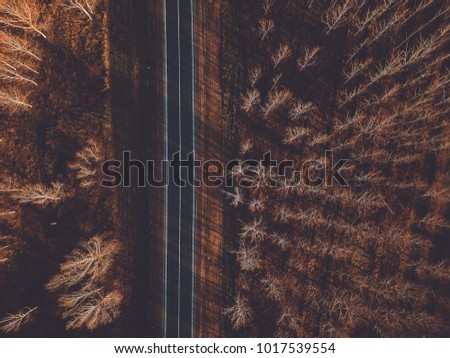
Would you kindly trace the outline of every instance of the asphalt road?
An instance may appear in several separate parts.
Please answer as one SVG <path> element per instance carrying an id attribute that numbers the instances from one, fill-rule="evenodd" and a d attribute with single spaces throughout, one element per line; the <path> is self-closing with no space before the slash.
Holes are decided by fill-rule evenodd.
<path id="1" fill-rule="evenodd" d="M 174 184 L 173 171 L 169 171 L 169 185 L 166 189 L 165 196 L 165 259 L 163 336 L 168 337 L 193 337 L 194 318 L 194 248 L 195 192 L 193 187 L 189 185 L 181 188 Z M 174 153 L 180 151 L 182 160 L 186 158 L 187 154 L 195 150 L 194 81 L 193 9 L 193 0 L 164 0 L 165 12 L 165 76 L 166 80 L 165 95 L 165 159 L 172 159 Z M 182 178 L 187 179 L 187 172 L 182 172 Z"/>

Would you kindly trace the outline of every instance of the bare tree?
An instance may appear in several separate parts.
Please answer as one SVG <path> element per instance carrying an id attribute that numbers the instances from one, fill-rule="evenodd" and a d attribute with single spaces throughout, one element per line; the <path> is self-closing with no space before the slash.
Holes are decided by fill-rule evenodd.
<path id="1" fill-rule="evenodd" d="M 68 322 L 66 326 L 66 330 L 73 329 L 78 329 L 84 327 L 89 330 L 93 330 L 97 327 L 111 323 L 114 319 L 118 317 L 120 313 L 120 306 L 123 300 L 123 296 L 120 291 L 116 290 L 105 295 L 100 291 L 95 293 L 81 303 L 73 308 L 68 315 Z"/>
<path id="2" fill-rule="evenodd" d="M 4 46 L 4 50 L 5 52 L 22 54 L 33 58 L 38 61 L 41 61 L 41 57 L 39 57 L 39 54 L 32 41 L 27 39 L 19 38 L 19 37 L 3 31 L 0 34 L 0 41 Z"/>
<path id="3" fill-rule="evenodd" d="M 46 23 L 40 20 L 40 12 L 35 1 L 31 0 L 3 0 L 0 6 L 0 24 L 14 28 L 20 29 L 26 31 L 34 32 L 46 39 L 46 35 L 42 32 L 46 29 Z"/>
<path id="4" fill-rule="evenodd" d="M 226 196 L 231 199 L 231 205 L 235 207 L 236 207 L 244 203 L 244 199 L 242 191 L 240 187 L 235 187 L 234 190 L 234 192 L 225 192 Z"/>
<path id="5" fill-rule="evenodd" d="M 325 134 L 318 134 L 313 137 L 311 142 L 311 146 L 320 145 L 327 143 L 330 139 L 330 136 Z"/>
<path id="6" fill-rule="evenodd" d="M 297 120 L 301 118 L 301 116 L 302 116 L 310 112 L 313 108 L 314 107 L 312 102 L 306 102 L 306 103 L 299 100 L 295 104 L 289 113 L 289 118 L 292 120 Z"/>
<path id="7" fill-rule="evenodd" d="M 252 223 L 250 224 L 243 224 L 240 235 L 241 238 L 246 239 L 244 238 L 249 238 L 250 242 L 257 243 L 265 239 L 267 236 L 265 225 L 263 224 L 262 217 L 258 218 L 260 219 L 254 219 Z"/>
<path id="8" fill-rule="evenodd" d="M 28 96 L 22 93 L 16 88 L 12 88 L 8 89 L 0 89 L 0 107 L 7 109 L 10 113 L 14 113 L 21 109 L 27 110 L 32 108 L 32 105 L 28 101 Z"/>
<path id="9" fill-rule="evenodd" d="M 261 37 L 261 41 L 263 41 L 267 36 L 268 38 L 268 34 L 274 30 L 275 26 L 273 21 L 272 20 L 264 19 L 260 19 L 259 22 L 259 33 Z"/>
<path id="10" fill-rule="evenodd" d="M 68 10 L 75 10 L 79 11 L 83 14 L 86 15 L 91 21 L 93 18 L 94 10 L 97 0 L 70 0 L 66 2 L 61 4 L 61 6 L 62 6 Z"/>
<path id="11" fill-rule="evenodd" d="M 265 117 L 267 118 L 272 112 L 281 107 L 292 97 L 292 93 L 288 90 L 284 89 L 278 89 L 278 88 L 269 92 L 269 94 L 268 99 L 266 103 L 261 109 L 263 112 Z"/>
<path id="12" fill-rule="evenodd" d="M 417 273 L 420 278 L 424 278 L 431 277 L 435 279 L 439 280 L 443 282 L 448 282 L 450 279 L 450 270 L 447 262 L 445 260 L 434 264 L 426 263 L 424 262 L 417 265 L 416 270 Z"/>
<path id="13" fill-rule="evenodd" d="M 17 332 L 32 319 L 33 313 L 39 307 L 29 308 L 28 307 L 14 314 L 9 314 L 4 318 L 0 322 L 0 328 L 3 332 L 8 333 L 13 333 Z"/>
<path id="14" fill-rule="evenodd" d="M 385 77 L 392 76 L 398 73 L 404 68 L 405 64 L 405 53 L 401 52 L 397 52 L 392 54 L 388 61 L 383 65 L 378 65 L 376 72 L 370 75 L 370 81 L 369 86 L 375 83 L 381 79 Z"/>
<path id="15" fill-rule="evenodd" d="M 285 251 L 289 249 L 292 246 L 288 236 L 287 234 L 283 234 L 275 232 L 273 232 L 270 236 L 271 241 L 283 251 Z"/>
<path id="16" fill-rule="evenodd" d="M 0 218 L 3 217 L 15 215 L 17 214 L 17 211 L 11 211 L 5 210 L 7 211 L 1 211 L 0 214 Z"/>
<path id="17" fill-rule="evenodd" d="M 101 292 L 104 288 L 97 288 L 91 285 L 85 285 L 78 290 L 73 292 L 67 293 L 62 294 L 58 299 L 59 306 L 64 310 L 62 316 L 65 319 L 69 317 L 73 311 L 75 309 L 81 304 L 87 300 L 89 300 L 92 296 L 96 295 Z"/>
<path id="18" fill-rule="evenodd" d="M 248 300 L 242 296 L 240 292 L 239 292 L 235 299 L 235 305 L 229 308 L 225 309 L 225 314 L 230 317 L 233 324 L 234 329 L 238 329 L 244 327 L 249 324 L 252 318 L 252 312 L 248 303 Z"/>
<path id="19" fill-rule="evenodd" d="M 380 184 L 386 181 L 386 178 L 383 176 L 381 171 L 375 171 L 377 172 L 359 173 L 354 177 L 353 181 L 354 181 L 356 186 L 361 186 L 367 184 L 371 184 L 369 185 L 376 184 Z"/>
<path id="20" fill-rule="evenodd" d="M 305 128 L 299 127 L 288 127 L 284 138 L 282 142 L 282 143 L 286 145 L 290 145 L 295 144 L 299 142 L 299 140 L 303 138 L 309 134 L 309 130 Z"/>
<path id="21" fill-rule="evenodd" d="M 298 317 L 298 313 L 294 313 L 294 310 L 290 307 L 283 307 L 280 317 L 277 322 L 278 327 L 279 326 L 286 326 L 291 330 L 292 330 L 297 333 L 300 329 L 300 325 Z"/>
<path id="22" fill-rule="evenodd" d="M 388 278 L 374 284 L 370 285 L 364 290 L 368 290 L 380 303 L 384 301 L 392 304 L 396 304 L 400 301 L 410 304 L 415 301 L 420 300 L 421 296 L 420 292 L 418 292 L 417 287 L 413 284 L 406 282 L 398 282 L 391 278 Z"/>
<path id="23" fill-rule="evenodd" d="M 432 53 L 436 51 L 445 43 L 448 37 L 448 33 L 450 30 L 450 24 L 441 28 L 435 33 L 431 36 L 425 39 L 421 38 L 415 48 L 407 52 L 407 59 L 406 64 L 410 65 L 419 63 L 426 60 Z"/>
<path id="24" fill-rule="evenodd" d="M 13 197 L 15 199 L 20 203 L 24 204 L 29 203 L 41 206 L 46 206 L 50 204 L 55 204 L 63 200 L 66 196 L 63 184 L 58 182 L 51 183 L 51 187 L 46 187 L 41 184 L 31 185 L 21 190 L 18 194 L 14 194 Z"/>
<path id="25" fill-rule="evenodd" d="M 360 213 L 363 215 L 368 212 L 371 212 L 373 209 L 378 208 L 382 205 L 381 201 L 379 196 L 369 191 L 365 191 L 360 194 L 357 194 L 354 200 Z"/>
<path id="26" fill-rule="evenodd" d="M 248 138 L 244 140 L 243 140 L 240 145 L 240 155 L 244 155 L 250 151 L 253 147 L 253 143 L 252 139 Z"/>
<path id="27" fill-rule="evenodd" d="M 18 56 L 21 54 L 16 54 L 16 56 L 4 55 L 2 59 L 2 60 L 15 67 L 17 71 L 21 70 L 25 72 L 31 72 L 37 75 L 39 75 L 39 73 L 36 68 L 34 68 L 32 62 L 31 64 L 30 60 L 34 60 L 29 58 L 24 59 L 23 56 Z"/>
<path id="28" fill-rule="evenodd" d="M 307 68 L 308 67 L 313 66 L 317 64 L 317 55 L 320 50 L 319 46 L 311 48 L 305 48 L 305 52 L 303 56 L 297 60 L 297 64 L 299 68 L 300 72 Z"/>
<path id="29" fill-rule="evenodd" d="M 269 274 L 266 278 L 261 279 L 261 283 L 263 284 L 263 288 L 266 293 L 268 298 L 276 301 L 280 301 L 283 297 L 283 286 L 281 281 L 273 275 Z"/>
<path id="30" fill-rule="evenodd" d="M 347 62 L 351 60 L 363 49 L 369 46 L 375 42 L 389 31 L 393 29 L 397 26 L 406 21 L 405 19 L 407 11 L 401 12 L 395 11 L 391 17 L 386 20 L 384 19 L 378 22 L 373 25 L 375 29 L 372 36 L 367 37 L 364 41 L 360 43 L 350 56 Z M 356 32 L 355 36 L 357 35 L 378 19 L 384 17 L 388 10 L 398 5 L 400 3 L 393 0 L 385 0 L 381 5 L 373 10 L 369 10 L 365 18 L 359 21 L 356 21 Z"/>
<path id="31" fill-rule="evenodd" d="M 382 2 L 382 4 L 378 6 L 373 9 L 368 10 L 364 18 L 356 20 L 356 26 L 357 32 L 356 30 L 355 36 L 357 35 L 365 29 L 373 22 L 385 14 L 389 9 L 395 5 L 395 1 L 393 0 L 386 0 Z"/>
<path id="32" fill-rule="evenodd" d="M 250 89 L 245 96 L 242 96 L 242 100 L 243 102 L 241 106 L 242 109 L 247 113 L 248 113 L 253 109 L 255 105 L 259 103 L 260 99 L 260 94 L 258 90 L 256 89 Z"/>
<path id="33" fill-rule="evenodd" d="M 275 2 L 275 0 L 263 0 L 263 5 L 264 15 L 267 15 L 270 10 L 273 6 Z"/>
<path id="34" fill-rule="evenodd" d="M 315 1 L 316 0 L 307 0 L 307 8 L 309 9 L 314 5 Z"/>
<path id="35" fill-rule="evenodd" d="M 114 241 L 108 241 L 98 235 L 81 244 L 67 256 L 65 262 L 60 265 L 60 272 L 51 279 L 45 287 L 50 291 L 61 290 L 62 292 L 58 299 L 59 305 L 63 310 L 62 317 L 69 320 L 65 329 L 75 329 L 83 327 L 92 330 L 99 326 L 109 323 L 118 316 L 120 305 L 123 299 L 122 294 L 117 289 L 105 295 L 105 288 L 101 285 L 104 281 L 106 274 L 113 264 L 114 257 L 120 246 Z"/>
<path id="36" fill-rule="evenodd" d="M 282 204 L 284 205 L 276 206 L 275 211 L 274 220 L 279 223 L 284 224 L 285 224 L 292 220 L 295 216 L 295 214 L 292 209 L 288 207 L 289 206 Z"/>
<path id="37" fill-rule="evenodd" d="M 7 246 L 0 247 L 0 254 L 3 256 L 7 256 L 7 252 L 5 255 L 5 252 L 9 249 L 10 245 L 5 245 Z M 0 264 L 1 264 L 5 263 L 9 261 L 9 258 L 7 257 L 3 257 L 5 258 L 0 258 Z"/>
<path id="38" fill-rule="evenodd" d="M 242 242 L 241 241 L 239 251 L 234 252 L 237 256 L 237 260 L 239 264 L 242 271 L 254 271 L 260 269 L 261 263 L 260 250 L 258 246 L 250 246 Z"/>
<path id="39" fill-rule="evenodd" d="M 444 218 L 436 215 L 430 214 L 429 214 L 423 218 L 420 222 L 421 224 L 430 229 L 434 231 L 440 230 L 441 229 L 449 229 L 450 227 L 450 223 Z"/>
<path id="40" fill-rule="evenodd" d="M 262 70 L 260 66 L 256 67 L 255 67 L 250 71 L 249 76 L 249 80 L 252 88 L 253 88 L 262 75 Z"/>
<path id="41" fill-rule="evenodd" d="M 15 193 L 20 191 L 21 190 L 14 186 L 12 177 L 7 177 L 0 181 L 0 193 Z"/>
<path id="42" fill-rule="evenodd" d="M 36 73 L 38 72 L 27 65 L 25 63 L 10 57 L 2 56 L 4 57 L 0 57 L 0 80 L 9 82 L 24 83 L 29 83 L 37 86 L 38 84 L 28 76 L 20 72 L 20 67 L 24 67 L 32 72 Z"/>
<path id="43" fill-rule="evenodd" d="M 272 55 L 272 61 L 274 65 L 274 69 L 275 68 L 281 63 L 286 60 L 290 57 L 292 52 L 290 48 L 287 44 L 281 44 L 279 48 L 276 53 Z"/>
<path id="44" fill-rule="evenodd" d="M 382 93 L 371 98 L 366 99 L 366 104 L 367 106 L 371 106 L 383 104 L 388 102 L 394 99 L 399 92 L 401 88 L 400 84 L 395 84 L 391 87 L 385 89 Z"/>
<path id="45" fill-rule="evenodd" d="M 371 61 L 370 59 L 362 62 L 357 61 L 351 62 L 351 68 L 348 72 L 344 71 L 344 74 L 345 84 L 349 82 L 360 74 L 367 69 Z"/>
<path id="46" fill-rule="evenodd" d="M 277 88 L 279 82 L 283 75 L 281 74 L 283 73 L 278 73 L 280 74 L 275 75 L 273 79 L 272 80 L 272 86 L 270 90 L 272 91 L 273 90 L 276 88 Z"/>
<path id="47" fill-rule="evenodd" d="M 449 11 L 449 7 L 443 7 L 443 8 L 436 12 L 436 14 L 427 22 L 418 27 L 406 37 L 404 41 L 397 46 L 397 49 L 404 45 L 406 43 L 408 43 L 411 38 L 418 34 L 424 29 L 432 23 L 436 21 L 438 19 L 442 17 Z"/>
<path id="48" fill-rule="evenodd" d="M 339 102 L 339 108 L 341 108 L 348 103 L 352 101 L 359 96 L 365 92 L 367 88 L 367 86 L 360 85 L 352 90 L 345 89 L 340 95 Z"/>
<path id="49" fill-rule="evenodd" d="M 348 15 L 353 5 L 353 0 L 346 0 L 343 4 L 339 4 L 337 0 L 335 0 L 330 7 L 322 19 L 323 23 L 327 26 L 327 34 L 335 30 L 343 25 L 348 19 Z"/>
<path id="50" fill-rule="evenodd" d="M 374 36 L 370 40 L 365 42 L 364 45 L 367 47 L 371 45 L 381 38 L 386 34 L 393 30 L 405 21 L 407 10 L 400 13 L 396 12 L 390 17 L 388 19 L 379 21 L 375 26 Z"/>
<path id="51" fill-rule="evenodd" d="M 265 206 L 264 202 L 263 200 L 254 198 L 254 199 L 251 200 L 248 205 L 249 210 L 253 213 L 257 212 L 261 212 L 264 210 Z"/>
<path id="52" fill-rule="evenodd" d="M 445 187 L 440 189 L 436 188 L 431 188 L 425 193 L 420 197 L 430 198 L 432 199 L 437 203 L 444 204 L 448 202 L 450 198 L 450 194 L 448 188 Z"/>
<path id="53" fill-rule="evenodd" d="M 97 172 L 95 165 L 100 159 L 99 149 L 95 141 L 91 139 L 84 148 L 80 151 L 76 153 L 77 162 L 69 164 L 69 168 L 77 172 L 76 177 L 78 179 L 81 181 L 80 186 L 84 188 L 90 187 L 96 183 L 94 179 Z"/>
<path id="54" fill-rule="evenodd" d="M 432 5 L 434 1 L 432 0 L 421 0 L 419 4 L 413 9 L 412 10 L 401 24 L 401 25 L 406 22 L 408 21 L 417 14 L 421 12 L 427 8 L 431 5 Z"/>
<path id="55" fill-rule="evenodd" d="M 119 248 L 118 244 L 114 241 L 107 241 L 101 236 L 97 235 L 77 247 L 67 256 L 65 262 L 60 267 L 60 273 L 53 277 L 46 286 L 48 290 L 53 291 L 62 288 L 68 288 L 83 282 L 88 285 L 101 279 L 107 272 L 113 263 L 113 259 Z"/>

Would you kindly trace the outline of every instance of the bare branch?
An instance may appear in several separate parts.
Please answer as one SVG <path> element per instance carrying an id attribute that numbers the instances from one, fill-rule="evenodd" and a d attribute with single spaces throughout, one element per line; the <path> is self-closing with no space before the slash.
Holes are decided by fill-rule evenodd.
<path id="1" fill-rule="evenodd" d="M 273 90 L 277 87 L 279 82 L 282 77 L 282 73 L 279 73 L 279 74 L 275 76 L 272 80 L 272 86 L 270 90 L 272 91 Z"/>
<path id="2" fill-rule="evenodd" d="M 253 220 L 254 221 L 250 224 L 244 224 L 242 227 L 241 231 L 240 236 L 242 239 L 249 238 L 251 243 L 257 243 L 263 240 L 267 237 L 266 229 L 262 221 L 262 216 L 261 218 Z"/>
<path id="3" fill-rule="evenodd" d="M 70 312 L 69 320 L 66 326 L 66 330 L 73 329 L 78 329 L 82 327 L 92 330 L 100 326 L 108 324 L 120 315 L 120 306 L 123 300 L 123 295 L 117 290 L 115 290 L 106 295 L 102 294 L 100 291 L 90 296 L 90 298 L 79 305 L 74 307 L 76 308 Z"/>
<path id="4" fill-rule="evenodd" d="M 243 104 L 242 102 L 241 108 L 247 113 L 251 112 L 255 105 L 257 105 L 260 101 L 260 94 L 258 90 L 256 89 L 250 89 L 245 96 L 243 94 L 242 98 Z"/>
<path id="5" fill-rule="evenodd" d="M 29 203 L 41 206 L 46 206 L 50 204 L 55 204 L 59 202 L 64 199 L 66 195 L 64 191 L 63 184 L 57 182 L 51 183 L 51 187 L 46 187 L 41 184 L 31 185 L 23 189 L 17 194 L 13 195 L 14 199 L 18 200 L 18 202 L 24 204 Z"/>
<path id="6" fill-rule="evenodd" d="M 448 25 L 442 28 L 441 28 L 433 35 L 426 39 L 421 38 L 417 46 L 413 50 L 408 52 L 408 58 L 406 63 L 409 65 L 418 63 L 427 59 L 431 54 L 439 49 L 446 41 L 448 32 L 450 31 L 450 25 Z"/>
<path id="7" fill-rule="evenodd" d="M 26 55 L 31 57 L 36 60 L 41 61 L 41 59 L 38 55 L 38 51 L 33 47 L 32 42 L 26 39 L 21 39 L 17 36 L 12 35 L 6 32 L 2 31 L 0 34 L 0 43 L 5 44 L 4 51 L 6 52 L 17 53 Z"/>
<path id="8" fill-rule="evenodd" d="M 46 27 L 46 23 L 40 21 L 40 12 L 35 2 L 31 0 L 23 1 L 25 0 L 4 0 L 0 5 L 0 24 L 14 28 L 21 29 L 21 30 L 34 32 L 45 38 L 47 37 L 43 32 Z"/>
<path id="9" fill-rule="evenodd" d="M 367 60 L 363 62 L 352 62 L 351 64 L 351 68 L 349 72 L 344 71 L 344 74 L 345 84 L 347 83 L 356 77 L 361 73 L 367 69 L 371 61 L 372 60 Z"/>
<path id="10" fill-rule="evenodd" d="M 252 69 L 249 74 L 249 80 L 252 88 L 253 88 L 262 75 L 262 71 L 261 67 L 256 67 Z"/>
<path id="11" fill-rule="evenodd" d="M 259 33 L 261 37 L 261 41 L 263 41 L 267 36 L 268 38 L 268 34 L 274 30 L 275 26 L 274 27 L 274 23 L 272 20 L 264 19 L 260 19 L 259 22 L 260 27 L 259 28 Z"/>
<path id="12" fill-rule="evenodd" d="M 289 114 L 289 118 L 294 121 L 299 119 L 304 115 L 308 113 L 312 110 L 314 106 L 312 102 L 306 102 L 306 103 L 299 100 L 295 103 L 294 107 L 290 110 Z"/>
<path id="13" fill-rule="evenodd" d="M 395 1 L 393 0 L 384 0 L 383 3 L 372 10 L 368 10 L 365 17 L 362 19 L 356 22 L 357 26 L 357 31 L 355 35 L 357 35 L 365 29 L 373 22 L 385 14 L 389 9 L 395 5 Z"/>
<path id="14" fill-rule="evenodd" d="M 288 127 L 284 138 L 282 142 L 283 144 L 288 145 L 296 144 L 300 141 L 299 140 L 303 138 L 309 134 L 309 130 L 305 128 L 299 127 Z"/>
<path id="15" fill-rule="evenodd" d="M 275 0 L 263 0 L 263 5 L 264 15 L 267 15 L 270 10 L 274 4 L 275 2 Z"/>
<path id="16" fill-rule="evenodd" d="M 225 192 L 226 196 L 231 199 L 231 205 L 235 207 L 239 206 L 239 205 L 244 203 L 244 199 L 242 191 L 240 188 L 241 187 L 235 187 L 234 190 L 234 192 Z"/>
<path id="17" fill-rule="evenodd" d="M 95 184 L 94 176 L 95 176 L 97 172 L 97 168 L 95 165 L 99 160 L 99 150 L 97 145 L 95 141 L 91 139 L 86 146 L 80 151 L 76 153 L 77 162 L 69 164 L 69 168 L 77 172 L 76 178 L 81 180 L 80 186 L 83 188 L 89 187 Z"/>
<path id="18" fill-rule="evenodd" d="M 27 95 L 20 93 L 16 88 L 9 89 L 0 89 L 0 108 L 6 108 L 10 113 L 14 113 L 20 109 L 31 109 L 32 105 L 28 103 Z"/>
<path id="19" fill-rule="evenodd" d="M 70 0 L 66 2 L 61 4 L 65 9 L 70 10 L 76 10 L 87 16 L 89 20 L 93 20 L 93 16 L 94 12 L 93 10 L 95 6 L 97 1 L 95 0 Z"/>
<path id="20" fill-rule="evenodd" d="M 283 286 L 280 280 L 278 279 L 274 276 L 269 274 L 266 278 L 260 280 L 263 285 L 263 288 L 266 293 L 268 298 L 280 302 L 283 296 Z"/>
<path id="21" fill-rule="evenodd" d="M 341 5 L 335 0 L 329 9 L 328 9 L 327 13 L 323 16 L 322 21 L 327 27 L 327 34 L 335 30 L 345 24 L 348 19 L 348 15 L 353 5 L 353 0 L 347 0 Z"/>
<path id="22" fill-rule="evenodd" d="M 307 68 L 308 67 L 313 66 L 317 64 L 317 55 L 320 50 L 320 46 L 315 46 L 317 47 L 309 48 L 305 48 L 305 53 L 303 57 L 298 59 L 297 62 L 300 72 Z"/>
<path id="23" fill-rule="evenodd" d="M 290 56 L 292 52 L 290 48 L 287 44 L 281 44 L 277 52 L 273 55 L 272 56 L 272 61 L 274 65 L 274 69 L 275 68 L 282 62 L 288 59 Z"/>
<path id="24" fill-rule="evenodd" d="M 253 143 L 252 139 L 248 138 L 241 142 L 240 147 L 240 154 L 243 155 L 244 155 L 250 151 L 253 147 Z"/>
<path id="25" fill-rule="evenodd" d="M 225 315 L 229 316 L 233 324 L 234 329 L 238 329 L 244 327 L 249 324 L 252 318 L 252 312 L 249 306 L 247 298 L 242 297 L 241 293 L 239 292 L 235 299 L 235 305 L 224 310 Z"/>
<path id="26" fill-rule="evenodd" d="M 238 262 L 242 271 L 253 271 L 258 270 L 261 266 L 260 250 L 258 246 L 253 246 L 249 247 L 249 246 L 242 242 L 241 242 L 239 250 L 236 253 Z"/>
<path id="27" fill-rule="evenodd" d="M 432 231 L 436 231 L 444 229 L 448 230 L 449 228 L 450 230 L 450 224 L 445 218 L 437 216 L 438 215 L 429 214 L 423 218 L 420 222 L 423 225 L 427 228 L 431 229 Z"/>
<path id="28" fill-rule="evenodd" d="M 0 322 L 0 328 L 3 332 L 8 333 L 14 333 L 20 331 L 21 328 L 31 320 L 32 314 L 38 307 L 31 308 L 26 308 L 14 314 L 9 314 L 4 318 Z"/>
<path id="29" fill-rule="evenodd" d="M 39 85 L 35 81 L 24 75 L 19 72 L 19 68 L 23 67 L 35 73 L 38 73 L 36 71 L 24 63 L 16 59 L 9 58 L 3 55 L 0 59 L 0 80 L 11 82 L 21 82 L 33 84 L 35 86 Z"/>
<path id="30" fill-rule="evenodd" d="M 252 199 L 248 205 L 249 210 L 253 213 L 257 212 L 261 212 L 264 210 L 265 206 L 264 201 L 260 199 Z"/>
<path id="31" fill-rule="evenodd" d="M 266 103 L 261 109 L 263 112 L 265 117 L 267 118 L 272 112 L 281 107 L 292 97 L 292 93 L 288 90 L 282 89 L 275 89 L 269 93 L 269 97 Z"/>
<path id="32" fill-rule="evenodd" d="M 60 267 L 60 273 L 53 277 L 46 286 L 48 290 L 53 291 L 62 288 L 67 288 L 83 282 L 86 284 L 92 284 L 92 282 L 97 281 L 108 271 L 112 264 L 114 256 L 117 252 L 119 248 L 115 241 L 107 241 L 101 236 L 94 236 L 88 241 L 76 248 L 66 257 L 66 261 Z"/>

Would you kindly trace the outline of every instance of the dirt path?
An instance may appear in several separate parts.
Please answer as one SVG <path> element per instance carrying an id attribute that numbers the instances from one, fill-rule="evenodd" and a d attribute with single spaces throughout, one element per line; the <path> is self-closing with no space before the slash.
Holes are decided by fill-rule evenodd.
<path id="1" fill-rule="evenodd" d="M 219 60 L 220 46 L 221 7 L 220 2 L 203 0 L 196 2 L 195 16 L 197 81 L 196 106 L 198 129 L 196 155 L 197 159 L 204 161 L 210 159 L 223 159 L 222 143 L 224 134 L 221 111 L 221 97 Z M 196 327 L 194 337 L 220 337 L 220 323 L 223 318 L 221 303 L 222 297 L 223 268 L 222 255 L 223 240 L 222 231 L 223 217 L 222 194 L 220 188 L 208 188 L 203 186 L 197 190 L 197 225 L 196 229 L 197 239 L 196 262 L 197 266 L 196 297 Z"/>

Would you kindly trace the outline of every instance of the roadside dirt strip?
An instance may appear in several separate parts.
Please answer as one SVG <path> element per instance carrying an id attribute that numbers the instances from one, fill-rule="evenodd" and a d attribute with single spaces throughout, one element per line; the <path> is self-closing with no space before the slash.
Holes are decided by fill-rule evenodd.
<path id="1" fill-rule="evenodd" d="M 209 159 L 223 160 L 223 151 L 224 125 L 222 121 L 219 61 L 220 47 L 221 6 L 220 1 L 201 0 L 195 1 L 194 26 L 196 45 L 196 105 L 197 131 L 196 158 L 203 162 Z M 223 310 L 221 306 L 223 279 L 223 265 L 222 256 L 223 238 L 222 234 L 223 214 L 223 199 L 222 188 L 208 188 L 203 185 L 197 190 L 196 207 L 196 255 L 195 259 L 197 276 L 196 283 L 196 311 L 194 337 L 220 337 L 220 323 L 223 319 Z"/>

